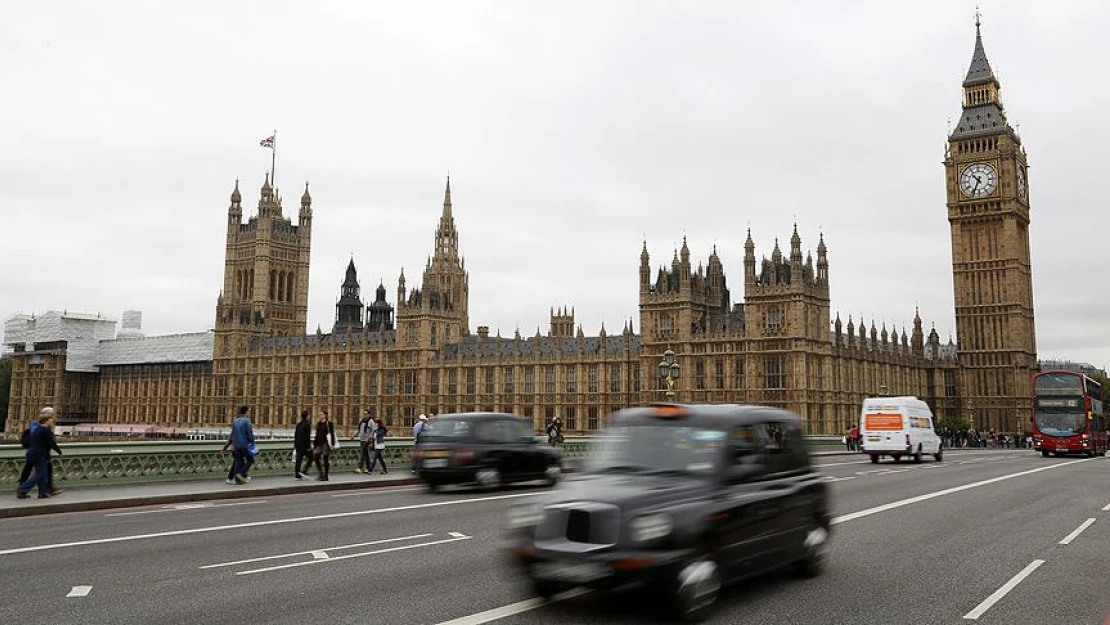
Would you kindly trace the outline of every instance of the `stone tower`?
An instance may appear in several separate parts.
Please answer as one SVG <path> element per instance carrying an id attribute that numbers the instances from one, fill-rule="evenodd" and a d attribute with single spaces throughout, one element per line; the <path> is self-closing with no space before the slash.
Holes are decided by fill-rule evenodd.
<path id="1" fill-rule="evenodd" d="M 224 284 L 218 299 L 216 315 L 217 355 L 239 349 L 250 335 L 303 335 L 306 330 L 312 215 L 312 202 L 307 183 L 301 201 L 298 223 L 294 224 L 282 214 L 281 196 L 271 187 L 268 174 L 262 187 L 256 214 L 243 223 L 241 196 L 237 180 L 231 196 L 227 224 Z"/>
<path id="2" fill-rule="evenodd" d="M 1000 100 L 1000 85 L 991 68 L 985 52 L 977 16 L 975 44 L 971 63 L 963 84 L 964 98 L 958 125 L 948 138 L 945 160 L 948 216 L 951 230 L 955 310 L 961 377 L 960 381 L 965 413 L 974 419 L 976 428 L 1009 431 L 1024 427 L 1036 358 L 1034 314 L 1029 237 L 1030 210 L 1026 153 L 1016 132 L 1009 126 Z"/>
<path id="3" fill-rule="evenodd" d="M 361 331 L 363 327 L 363 303 L 360 297 L 360 287 L 357 276 L 357 272 L 352 258 L 347 267 L 344 281 L 341 287 L 341 295 L 336 305 L 336 320 L 333 329 L 333 333 L 338 334 L 349 331 L 354 332 Z"/>
<path id="4" fill-rule="evenodd" d="M 745 312 L 747 335 L 753 338 L 785 338 L 827 342 L 829 338 L 830 314 L 827 250 L 822 234 L 818 244 L 816 265 L 808 254 L 803 262 L 801 240 L 796 225 L 793 231 L 789 258 L 784 258 L 776 240 L 770 261 L 765 256 L 757 269 L 754 244 L 749 231 L 745 246 Z"/>
<path id="5" fill-rule="evenodd" d="M 469 335 L 468 303 L 469 281 L 464 259 L 460 256 L 458 236 L 452 212 L 451 186 L 449 176 L 446 183 L 442 213 L 436 230 L 434 254 L 428 260 L 420 287 L 406 293 L 403 270 L 399 280 L 396 319 L 399 344 L 433 348 Z"/>
<path id="6" fill-rule="evenodd" d="M 645 243 L 640 256 L 640 319 L 641 331 L 647 343 L 657 342 L 661 345 L 681 343 L 727 326 L 730 321 L 730 297 L 722 264 L 715 248 L 709 257 L 707 267 L 699 264 L 696 269 L 692 266 L 690 249 L 684 236 L 681 250 L 676 250 L 670 268 L 660 267 L 655 282 L 651 282 L 650 257 Z"/>

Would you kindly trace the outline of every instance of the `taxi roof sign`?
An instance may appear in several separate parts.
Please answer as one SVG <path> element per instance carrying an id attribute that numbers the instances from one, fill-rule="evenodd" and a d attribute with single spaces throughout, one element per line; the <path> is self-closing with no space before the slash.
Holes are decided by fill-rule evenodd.
<path id="1" fill-rule="evenodd" d="M 651 415 L 658 418 L 671 419 L 686 417 L 690 414 L 689 410 L 684 406 L 671 404 L 654 404 L 650 407 L 652 408 Z"/>

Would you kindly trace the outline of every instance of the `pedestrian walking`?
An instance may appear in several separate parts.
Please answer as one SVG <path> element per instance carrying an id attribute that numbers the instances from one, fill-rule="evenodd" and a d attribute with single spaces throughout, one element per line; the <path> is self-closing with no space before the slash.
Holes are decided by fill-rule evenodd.
<path id="1" fill-rule="evenodd" d="M 17 493 L 19 489 L 18 485 L 27 481 L 31 475 L 35 465 L 28 456 L 29 451 L 35 432 L 40 425 L 39 420 L 35 419 L 30 423 L 29 427 L 24 430 L 21 436 L 21 446 L 26 450 L 25 455 L 25 463 L 17 483 Z M 61 489 L 55 488 L 53 477 L 53 470 L 52 463 L 49 463 L 47 471 L 47 478 L 51 496 L 55 496 L 61 494 L 66 489 Z M 43 408 L 43 411 L 49 410 L 52 417 L 54 412 L 52 407 L 48 406 Z"/>
<path id="2" fill-rule="evenodd" d="M 334 427 L 328 416 L 328 412 L 325 408 L 321 413 L 317 423 L 314 441 L 314 454 L 318 467 L 321 467 L 317 479 L 319 481 L 328 481 L 330 469 L 330 455 L 336 443 Z"/>
<path id="3" fill-rule="evenodd" d="M 547 433 L 550 445 L 555 446 L 563 442 L 562 427 L 561 419 L 556 415 L 547 427 L 546 431 Z"/>
<path id="4" fill-rule="evenodd" d="M 312 425 L 310 421 L 310 411 L 306 409 L 300 413 L 300 420 L 295 428 L 294 439 L 294 478 L 303 480 L 308 469 L 315 463 L 317 467 L 318 474 L 322 472 L 322 468 L 315 460 L 312 448 Z M 304 460 L 304 470 L 301 469 L 302 460 Z"/>
<path id="5" fill-rule="evenodd" d="M 359 464 L 356 473 L 370 473 L 370 451 L 373 440 L 373 431 L 376 426 L 371 417 L 371 411 L 367 408 L 363 416 L 358 425 L 358 435 L 360 443 L 360 455 Z"/>
<path id="6" fill-rule="evenodd" d="M 249 407 L 244 405 L 240 407 L 232 426 L 231 442 L 234 447 L 233 453 L 235 458 L 234 473 L 234 479 L 237 484 L 244 484 L 250 481 L 249 471 L 254 462 L 254 455 L 257 451 L 252 424 L 248 415 Z"/>
<path id="7" fill-rule="evenodd" d="M 420 440 L 420 436 L 428 425 L 428 417 L 422 413 L 419 416 L 413 427 L 413 443 L 412 447 L 414 453 Z M 411 473 L 417 473 L 416 453 L 410 454 Z"/>
<path id="8" fill-rule="evenodd" d="M 50 472 L 50 455 L 52 450 L 61 455 L 62 451 L 58 446 L 50 425 L 55 412 L 52 407 L 47 406 L 40 411 L 38 421 L 39 425 L 30 438 L 26 455 L 27 461 L 33 464 L 32 474 L 18 485 L 17 498 L 27 498 L 31 489 L 37 485 L 39 500 L 51 497 Z"/>
<path id="9" fill-rule="evenodd" d="M 377 426 L 374 431 L 374 456 L 369 471 L 372 475 L 374 468 L 380 459 L 382 467 L 382 474 L 387 474 L 388 472 L 384 456 L 384 452 L 386 448 L 385 439 L 388 431 L 381 419 L 377 419 L 376 424 Z"/>

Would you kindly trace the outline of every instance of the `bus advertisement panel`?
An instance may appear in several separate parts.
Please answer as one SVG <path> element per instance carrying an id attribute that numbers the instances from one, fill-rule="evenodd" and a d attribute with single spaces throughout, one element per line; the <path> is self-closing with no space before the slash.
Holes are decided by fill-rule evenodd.
<path id="1" fill-rule="evenodd" d="M 1080 373 L 1068 371 L 1045 371 L 1034 375 L 1033 415 L 1032 419 L 1034 448 L 1044 456 L 1080 453 L 1090 456 L 1106 454 L 1108 441 L 1103 410 L 1103 389 L 1096 381 Z"/>

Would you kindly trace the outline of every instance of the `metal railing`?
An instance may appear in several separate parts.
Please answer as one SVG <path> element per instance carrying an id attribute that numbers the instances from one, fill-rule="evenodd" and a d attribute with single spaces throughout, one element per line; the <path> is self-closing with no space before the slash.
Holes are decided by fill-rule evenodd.
<path id="1" fill-rule="evenodd" d="M 221 452 L 222 442 L 204 441 L 177 441 L 65 443 L 64 439 L 60 441 L 64 454 L 52 458 L 55 484 L 59 487 L 77 487 L 161 481 L 226 478 L 232 463 L 232 454 Z M 251 473 L 256 475 L 293 474 L 293 451 L 290 441 L 259 441 L 260 450 Z M 24 466 L 24 450 L 17 445 L 0 445 L 0 484 L 14 486 Z M 331 452 L 330 467 L 335 472 L 353 471 L 359 464 L 360 446 L 358 441 L 342 439 L 340 449 Z M 389 468 L 408 471 L 410 467 L 411 438 L 387 439 L 384 455 Z M 589 453 L 594 437 L 566 437 L 561 447 L 565 459 L 582 459 Z M 810 449 L 814 451 L 845 449 L 838 437 L 806 437 Z"/>

